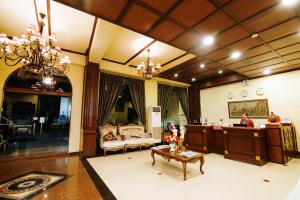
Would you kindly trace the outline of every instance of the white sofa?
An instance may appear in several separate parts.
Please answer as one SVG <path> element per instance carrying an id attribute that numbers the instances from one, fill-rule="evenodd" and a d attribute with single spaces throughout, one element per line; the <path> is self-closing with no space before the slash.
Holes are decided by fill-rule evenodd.
<path id="1" fill-rule="evenodd" d="M 153 138 L 151 133 L 146 133 L 144 132 L 144 128 L 143 126 L 133 125 L 130 125 L 126 126 L 120 126 L 119 128 L 119 132 L 122 137 L 125 138 L 125 146 L 124 150 L 126 154 L 128 148 L 138 148 L 141 150 L 142 147 L 146 147 L 153 146 L 155 143 L 154 138 Z"/>
<path id="2" fill-rule="evenodd" d="M 121 127 L 114 126 L 107 124 L 107 125 L 99 127 L 100 139 L 100 146 L 103 150 L 104 152 L 104 156 L 106 156 L 106 152 L 109 151 L 113 151 L 122 150 L 126 153 L 127 149 L 130 148 L 138 148 L 141 150 L 142 147 L 147 147 L 155 145 L 155 141 L 151 133 L 146 133 L 144 132 L 144 128 L 145 127 L 136 125 L 120 126 Z M 107 141 L 107 134 L 112 135 L 114 136 L 113 140 Z"/>

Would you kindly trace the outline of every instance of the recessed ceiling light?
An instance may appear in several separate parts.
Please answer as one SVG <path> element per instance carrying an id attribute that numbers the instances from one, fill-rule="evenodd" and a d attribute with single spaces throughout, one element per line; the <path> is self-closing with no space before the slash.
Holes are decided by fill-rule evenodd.
<path id="1" fill-rule="evenodd" d="M 281 3 L 283 6 L 292 6 L 296 4 L 296 3 L 300 1 L 298 0 L 282 0 Z"/>
<path id="2" fill-rule="evenodd" d="M 175 75 L 174 73 L 174 77 L 178 77 L 178 76 L 177 72 Z"/>
<path id="3" fill-rule="evenodd" d="M 252 33 L 251 38 L 253 38 L 253 39 L 258 37 L 258 34 L 254 33 L 256 34 L 253 34 Z"/>
<path id="4" fill-rule="evenodd" d="M 219 70 L 218 73 L 221 74 L 223 73 L 223 70 Z"/>
<path id="5" fill-rule="evenodd" d="M 237 51 L 236 51 L 232 52 L 233 53 L 229 56 L 233 59 L 237 59 L 241 56 L 241 52 Z"/>
<path id="6" fill-rule="evenodd" d="M 203 62 L 201 65 L 200 63 L 200 68 L 204 68 L 205 66 L 205 64 Z"/>
<path id="7" fill-rule="evenodd" d="M 194 82 L 194 81 L 197 79 L 193 78 L 190 80 Z"/>
<path id="8" fill-rule="evenodd" d="M 271 73 L 271 70 L 267 69 L 263 71 L 263 74 L 267 75 Z"/>
<path id="9" fill-rule="evenodd" d="M 215 40 L 216 39 L 212 36 L 206 36 L 205 38 L 204 36 L 202 43 L 203 41 L 203 45 L 208 46 L 213 44 Z"/>

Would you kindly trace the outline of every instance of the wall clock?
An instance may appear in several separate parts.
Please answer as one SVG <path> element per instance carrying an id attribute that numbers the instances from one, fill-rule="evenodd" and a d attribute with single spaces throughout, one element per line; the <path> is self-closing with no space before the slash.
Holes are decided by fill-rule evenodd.
<path id="1" fill-rule="evenodd" d="M 233 93 L 232 92 L 228 92 L 227 97 L 228 99 L 232 99 L 233 97 Z"/>
<path id="2" fill-rule="evenodd" d="M 241 94 L 242 97 L 247 97 L 248 93 L 247 90 L 242 90 L 240 94 Z"/>
<path id="3" fill-rule="evenodd" d="M 256 90 L 256 94 L 259 96 L 263 95 L 264 93 L 264 89 L 263 88 L 259 88 Z"/>

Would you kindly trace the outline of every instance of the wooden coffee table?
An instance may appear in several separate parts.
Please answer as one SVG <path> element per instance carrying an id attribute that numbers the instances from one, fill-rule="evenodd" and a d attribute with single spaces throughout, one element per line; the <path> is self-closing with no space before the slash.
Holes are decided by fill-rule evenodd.
<path id="1" fill-rule="evenodd" d="M 186 167 L 187 163 L 195 163 L 198 161 L 200 161 L 200 170 L 201 174 L 204 174 L 203 167 L 205 161 L 204 160 L 204 155 L 200 153 L 198 155 L 191 157 L 185 157 L 180 155 L 180 153 L 176 152 L 170 152 L 170 149 L 168 148 L 162 149 L 158 149 L 152 148 L 151 157 L 152 155 L 153 161 L 152 165 L 156 164 L 155 163 L 155 159 L 154 155 L 157 154 L 161 156 L 169 161 L 172 159 L 176 161 L 181 162 L 183 167 L 184 180 L 186 180 Z"/>

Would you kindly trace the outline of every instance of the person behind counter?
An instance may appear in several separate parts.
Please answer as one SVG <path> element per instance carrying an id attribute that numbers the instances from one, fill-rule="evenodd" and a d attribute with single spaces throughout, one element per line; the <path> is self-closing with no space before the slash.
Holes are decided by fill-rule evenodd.
<path id="1" fill-rule="evenodd" d="M 254 127 L 254 124 L 252 120 L 248 118 L 248 114 L 247 113 L 243 113 L 245 114 L 242 114 L 242 118 L 240 122 L 240 124 L 246 124 L 248 128 L 249 127 Z"/>
<path id="2" fill-rule="evenodd" d="M 274 112 L 270 112 L 272 113 L 267 117 L 269 118 L 267 118 L 270 123 L 279 123 L 280 121 L 280 117 L 279 116 L 274 114 Z"/>

